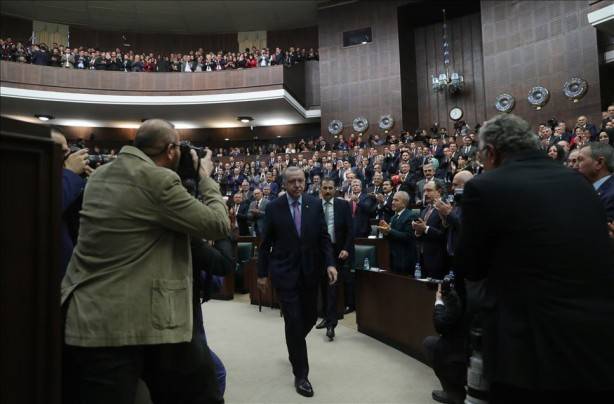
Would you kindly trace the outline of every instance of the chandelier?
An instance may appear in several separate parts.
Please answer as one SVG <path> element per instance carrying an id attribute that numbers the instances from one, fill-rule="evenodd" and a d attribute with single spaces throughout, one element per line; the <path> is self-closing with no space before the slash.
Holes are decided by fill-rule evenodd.
<path id="1" fill-rule="evenodd" d="M 444 66 L 445 72 L 440 73 L 432 76 L 432 87 L 435 92 L 443 91 L 447 88 L 451 95 L 461 91 L 464 84 L 464 79 L 462 75 L 452 69 L 452 73 L 450 73 L 450 53 L 447 32 L 446 14 L 444 9 L 442 10 L 443 16 L 443 24 L 442 45 Z"/>

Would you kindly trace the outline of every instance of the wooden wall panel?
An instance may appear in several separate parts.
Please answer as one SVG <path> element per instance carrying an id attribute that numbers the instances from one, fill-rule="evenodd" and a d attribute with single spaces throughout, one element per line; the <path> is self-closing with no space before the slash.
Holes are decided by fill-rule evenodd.
<path id="1" fill-rule="evenodd" d="M 0 376 L 3 385 L 0 391 L 0 403 L 60 404 L 61 362 L 60 267 L 61 174 L 62 156 L 59 147 L 51 141 L 49 128 L 2 118 L 0 123 L 0 219 L 2 223 L 0 263 L 0 365 Z"/>
<path id="2" fill-rule="evenodd" d="M 232 70 L 217 72 L 189 73 L 142 73 L 65 69 L 54 67 L 33 65 L 2 61 L 0 65 L 0 80 L 3 86 L 21 87 L 41 90 L 79 92 L 103 94 L 134 95 L 187 95 L 208 92 L 232 92 L 259 89 L 281 88 L 284 82 L 283 66 L 274 66 L 241 70 Z"/>
<path id="3" fill-rule="evenodd" d="M 444 92 L 435 93 L 431 88 L 431 76 L 443 72 L 444 67 L 442 48 L 442 23 L 415 28 L 414 32 L 415 40 L 415 58 L 416 70 L 419 128 L 429 128 L 436 122 L 442 127 L 446 127 L 450 133 L 453 129 L 454 122 L 449 117 L 449 110 L 457 106 L 463 110 L 464 114 L 462 119 L 472 126 L 485 120 L 486 116 L 484 108 L 484 87 L 481 24 L 479 12 L 448 20 L 448 35 L 451 52 L 451 66 L 450 71 L 455 70 L 464 76 L 465 86 L 461 93 L 454 95 Z"/>
<path id="4" fill-rule="evenodd" d="M 482 36 L 484 53 L 484 69 L 487 116 L 497 114 L 494 104 L 496 96 L 505 91 L 516 97 L 516 106 L 513 112 L 534 124 L 545 121 L 553 117 L 567 121 L 570 126 L 579 115 L 588 115 L 592 122 L 600 122 L 600 87 L 596 30 L 588 23 L 587 14 L 590 10 L 590 3 L 586 1 L 552 1 L 544 2 L 522 1 L 481 1 Z M 568 101 L 561 90 L 566 80 L 577 75 L 588 81 L 590 90 L 578 104 Z M 550 102 L 538 112 L 530 106 L 526 100 L 529 90 L 535 85 L 542 85 L 550 90 Z"/>
<path id="5" fill-rule="evenodd" d="M 0 15 L 0 38 L 7 39 L 5 38 L 11 37 L 15 42 L 20 41 L 25 44 L 31 38 L 33 30 L 33 24 L 31 20 L 5 15 Z"/>
<path id="6" fill-rule="evenodd" d="M 277 30 L 267 31 L 267 47 L 273 51 L 275 47 L 279 47 L 283 49 L 288 49 L 291 47 L 305 48 L 307 51 L 311 48 L 317 49 L 319 44 L 318 35 L 318 26 L 308 27 L 285 30 Z"/>
<path id="7" fill-rule="evenodd" d="M 205 51 L 216 51 L 220 50 L 234 52 L 238 51 L 237 33 L 232 33 L 191 35 L 152 33 L 139 33 L 95 30 L 87 27 L 70 25 L 70 47 L 78 47 L 82 46 L 98 48 L 102 50 L 113 50 L 119 48 L 125 51 L 132 50 L 136 52 L 151 52 L 162 55 L 179 52 L 183 53 L 201 48 Z M 123 43 L 130 43 L 131 47 L 124 47 Z M 121 37 L 126 35 L 126 41 Z"/>
<path id="8" fill-rule="evenodd" d="M 309 109 L 309 108 L 320 105 L 320 73 L 319 62 L 315 61 L 305 61 L 305 95 L 306 99 L 305 103 L 305 107 Z"/>
<path id="9" fill-rule="evenodd" d="M 403 127 L 403 120 L 401 104 L 401 83 L 397 7 L 402 2 L 392 1 L 379 1 L 377 2 L 359 2 L 348 5 L 323 9 L 318 12 L 320 57 L 320 97 L 322 112 L 321 119 L 322 133 L 328 136 L 327 126 L 332 119 L 340 119 L 344 124 L 344 134 L 350 134 L 353 119 L 359 116 L 365 116 L 370 122 L 368 133 L 381 132 L 378 127 L 378 122 L 381 115 L 392 114 L 396 122 L 392 132 L 398 133 Z M 371 27 L 373 39 L 372 43 L 344 48 L 342 44 L 342 32 Z"/>

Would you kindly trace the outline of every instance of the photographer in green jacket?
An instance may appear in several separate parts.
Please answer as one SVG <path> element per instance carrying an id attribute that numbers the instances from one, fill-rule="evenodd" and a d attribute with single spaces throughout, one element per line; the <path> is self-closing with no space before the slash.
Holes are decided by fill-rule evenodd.
<path id="1" fill-rule="evenodd" d="M 222 239 L 229 235 L 228 213 L 217 184 L 209 177 L 213 167 L 210 150 L 200 162 L 198 187 L 203 199 L 201 203 L 186 191 L 175 171 L 181 156 L 179 135 L 171 124 L 162 120 L 152 119 L 143 123 L 137 132 L 134 145 L 123 147 L 115 161 L 101 167 L 91 176 L 85 189 L 77 244 L 62 283 L 62 303 L 65 316 L 65 347 L 64 402 L 133 404 L 138 378 L 142 378 L 148 385 L 154 403 L 179 402 L 207 403 L 221 401 L 212 396 L 211 388 L 198 377 L 210 359 L 198 341 L 193 338 L 191 237 L 212 240 Z"/>

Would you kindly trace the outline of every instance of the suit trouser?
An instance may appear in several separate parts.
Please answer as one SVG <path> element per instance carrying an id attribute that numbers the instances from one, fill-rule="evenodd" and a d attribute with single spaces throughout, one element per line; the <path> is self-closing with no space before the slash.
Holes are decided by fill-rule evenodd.
<path id="1" fill-rule="evenodd" d="M 218 388 L 214 367 L 208 347 L 202 338 L 195 337 L 191 342 L 145 346 L 134 346 L 91 348 L 64 346 L 65 371 L 64 376 L 64 404 L 110 404 L 134 404 L 138 379 L 142 378 L 148 386 L 152 402 L 156 404 L 203 403 L 224 403 Z"/>
<path id="2" fill-rule="evenodd" d="M 343 280 L 340 275 L 337 283 L 330 285 L 329 280 L 326 273 L 321 282 L 321 289 L 323 317 L 326 321 L 327 326 L 337 327 L 338 322 L 337 307 L 337 295 L 339 288 L 339 282 Z M 345 260 L 336 259 L 336 268 L 340 274 L 345 264 L 346 266 L 347 259 Z M 338 253 L 335 248 L 335 252 L 338 256 Z"/>
<path id="3" fill-rule="evenodd" d="M 355 297 L 354 292 L 355 276 L 355 272 L 351 272 L 351 265 L 343 265 L 340 271 L 341 275 L 341 279 L 344 285 L 344 303 L 346 307 L 355 308 Z"/>
<path id="4" fill-rule="evenodd" d="M 429 336 L 424 340 L 423 344 L 426 352 L 427 360 L 438 378 L 443 388 L 446 392 L 464 395 L 465 391 L 467 368 L 467 364 L 459 361 L 454 361 L 450 360 L 450 354 L 453 349 L 450 344 L 446 339 L 439 336 Z"/>
<path id="5" fill-rule="evenodd" d="M 317 286 L 309 288 L 300 288 L 293 290 L 286 290 L 278 289 L 277 294 L 280 302 L 285 324 L 285 335 L 289 358 L 295 377 L 300 378 L 306 378 L 309 372 L 309 368 L 306 343 L 305 338 L 315 324 L 317 319 Z"/>

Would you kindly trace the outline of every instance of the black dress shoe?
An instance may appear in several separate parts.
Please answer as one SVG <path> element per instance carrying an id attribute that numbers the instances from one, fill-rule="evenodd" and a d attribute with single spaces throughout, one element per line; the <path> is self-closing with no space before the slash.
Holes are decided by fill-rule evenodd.
<path id="1" fill-rule="evenodd" d="M 344 314 L 348 314 L 354 312 L 355 310 L 355 308 L 353 307 L 348 306 L 347 308 L 346 306 L 346 310 L 345 308 Z"/>
<path id="2" fill-rule="evenodd" d="M 326 336 L 330 339 L 328 340 L 333 341 L 335 336 L 335 334 L 334 327 L 330 326 L 327 328 Z"/>
<path id="3" fill-rule="evenodd" d="M 436 390 L 432 392 L 432 396 L 433 400 L 441 403 L 450 404 L 462 404 L 464 400 L 463 393 L 453 393 L 440 390 Z"/>
<path id="4" fill-rule="evenodd" d="M 309 381 L 305 378 L 296 378 L 295 381 L 295 385 L 297 393 L 303 396 L 308 397 L 312 397 L 314 394 L 313 389 Z"/>
<path id="5" fill-rule="evenodd" d="M 326 319 L 322 319 L 320 323 L 317 324 L 315 328 L 318 329 L 323 329 L 327 327 L 327 324 Z"/>

